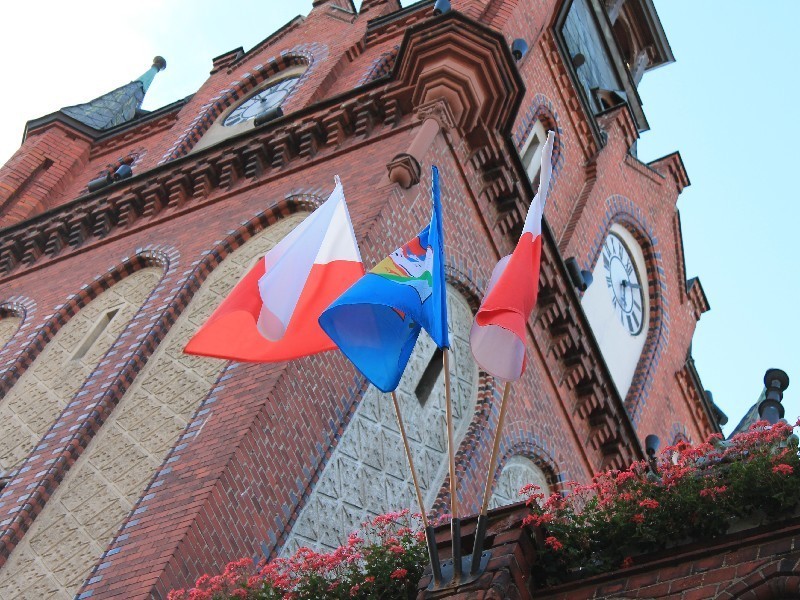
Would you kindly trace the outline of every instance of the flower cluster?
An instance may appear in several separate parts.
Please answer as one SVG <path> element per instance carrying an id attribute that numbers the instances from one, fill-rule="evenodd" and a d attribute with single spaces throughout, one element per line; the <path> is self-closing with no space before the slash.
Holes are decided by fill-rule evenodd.
<path id="1" fill-rule="evenodd" d="M 531 510 L 525 524 L 544 529 L 536 576 L 542 584 L 554 584 L 576 576 L 584 576 L 633 565 L 637 555 L 662 549 L 686 541 L 709 538 L 725 533 L 733 518 L 780 517 L 795 507 L 800 494 L 800 462 L 798 458 L 798 442 L 791 426 L 782 422 L 771 426 L 763 421 L 724 442 L 720 435 L 712 435 L 706 442 L 692 446 L 684 441 L 665 449 L 655 463 L 639 462 L 624 471 L 612 470 L 595 476 L 589 484 L 567 483 L 568 491 L 545 498 L 534 485 L 522 488 Z"/>
<path id="2" fill-rule="evenodd" d="M 168 600 L 326 600 L 379 598 L 405 600 L 414 594 L 427 557 L 424 533 L 407 509 L 399 512 L 379 516 L 363 524 L 361 530 L 349 536 L 347 543 L 328 553 L 316 552 L 308 548 L 301 548 L 289 558 L 277 558 L 256 568 L 249 558 L 230 563 L 221 576 L 204 575 L 197 580 L 194 588 L 187 590 L 173 590 L 168 596 Z"/>

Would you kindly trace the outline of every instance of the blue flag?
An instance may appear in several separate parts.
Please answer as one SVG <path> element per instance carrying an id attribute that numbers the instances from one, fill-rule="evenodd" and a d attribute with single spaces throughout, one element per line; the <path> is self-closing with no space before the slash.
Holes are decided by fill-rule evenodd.
<path id="1" fill-rule="evenodd" d="M 432 170 L 433 209 L 430 224 L 411 240 L 396 250 L 355 283 L 323 312 L 319 319 L 321 327 L 366 378 L 381 391 L 388 392 L 396 388 L 404 371 L 421 329 L 425 328 L 440 349 L 449 347 L 444 263 L 444 251 L 438 169 L 434 166 Z"/>

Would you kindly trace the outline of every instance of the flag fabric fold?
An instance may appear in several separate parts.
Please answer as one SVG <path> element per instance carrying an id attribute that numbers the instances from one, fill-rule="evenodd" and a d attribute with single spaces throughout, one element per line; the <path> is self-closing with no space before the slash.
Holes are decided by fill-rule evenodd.
<path id="1" fill-rule="evenodd" d="M 269 251 L 236 286 L 189 342 L 184 353 L 248 362 L 279 362 L 334 349 L 335 345 L 319 326 L 317 319 L 325 308 L 365 272 L 353 230 L 340 180 L 337 176 L 335 188 L 327 200 Z"/>
<path id="2" fill-rule="evenodd" d="M 420 332 L 424 328 L 440 348 L 449 347 L 444 264 L 444 254 L 438 168 L 432 166 L 432 193 L 433 209 L 430 223 L 416 236 L 379 263 L 330 305 L 318 319 L 322 328 L 369 381 L 383 392 L 393 391 L 398 384 Z"/>
<path id="3" fill-rule="evenodd" d="M 528 319 L 537 299 L 542 243 L 542 216 L 549 189 L 552 170 L 551 159 L 554 140 L 553 133 L 549 132 L 541 157 L 541 174 L 538 192 L 530 205 L 521 236 L 512 254 L 502 258 L 494 268 L 484 300 L 475 318 L 470 335 L 470 344 L 474 358 L 483 370 L 505 381 L 512 381 L 520 378 L 525 368 L 525 330 Z"/>

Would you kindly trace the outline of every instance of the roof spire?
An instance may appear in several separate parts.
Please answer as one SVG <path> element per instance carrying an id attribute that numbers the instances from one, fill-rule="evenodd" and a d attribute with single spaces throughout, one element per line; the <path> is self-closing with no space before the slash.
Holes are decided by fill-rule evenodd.
<path id="1" fill-rule="evenodd" d="M 86 103 L 68 107 L 62 108 L 61 112 L 97 130 L 106 130 L 125 123 L 136 117 L 146 93 L 157 73 L 166 68 L 166 60 L 160 56 L 156 56 L 151 67 L 139 78 Z"/>
<path id="2" fill-rule="evenodd" d="M 165 59 L 160 56 L 154 57 L 152 66 L 136 80 L 142 83 L 144 93 L 146 93 L 155 77 L 158 72 L 166 69 L 167 64 Z"/>

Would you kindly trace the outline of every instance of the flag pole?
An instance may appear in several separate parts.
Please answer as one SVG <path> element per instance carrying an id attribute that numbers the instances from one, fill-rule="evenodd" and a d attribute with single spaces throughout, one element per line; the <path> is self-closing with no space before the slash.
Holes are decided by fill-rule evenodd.
<path id="1" fill-rule="evenodd" d="M 506 381 L 500 405 L 497 427 L 495 432 L 492 451 L 488 466 L 483 498 L 478 520 L 473 547 L 471 567 L 470 570 L 471 574 L 477 573 L 480 565 L 488 518 L 488 506 L 490 499 L 491 485 L 499 452 L 501 434 L 504 424 L 507 406 L 507 400 L 510 394 L 511 381 Z"/>
<path id="2" fill-rule="evenodd" d="M 433 527 L 429 524 L 412 457 L 396 393 L 393 389 L 391 393 L 397 421 L 403 443 L 408 464 L 410 469 L 425 532 L 434 583 L 437 587 L 440 583 L 442 577 Z"/>
<path id="3" fill-rule="evenodd" d="M 451 506 L 451 533 L 453 566 L 454 572 L 453 579 L 454 583 L 462 578 L 460 520 L 458 516 L 457 481 L 456 477 L 453 422 L 451 395 L 451 388 L 449 362 L 449 348 L 445 347 L 443 351 L 443 365 L 445 380 L 445 391 L 447 438 L 449 466 Z"/>

